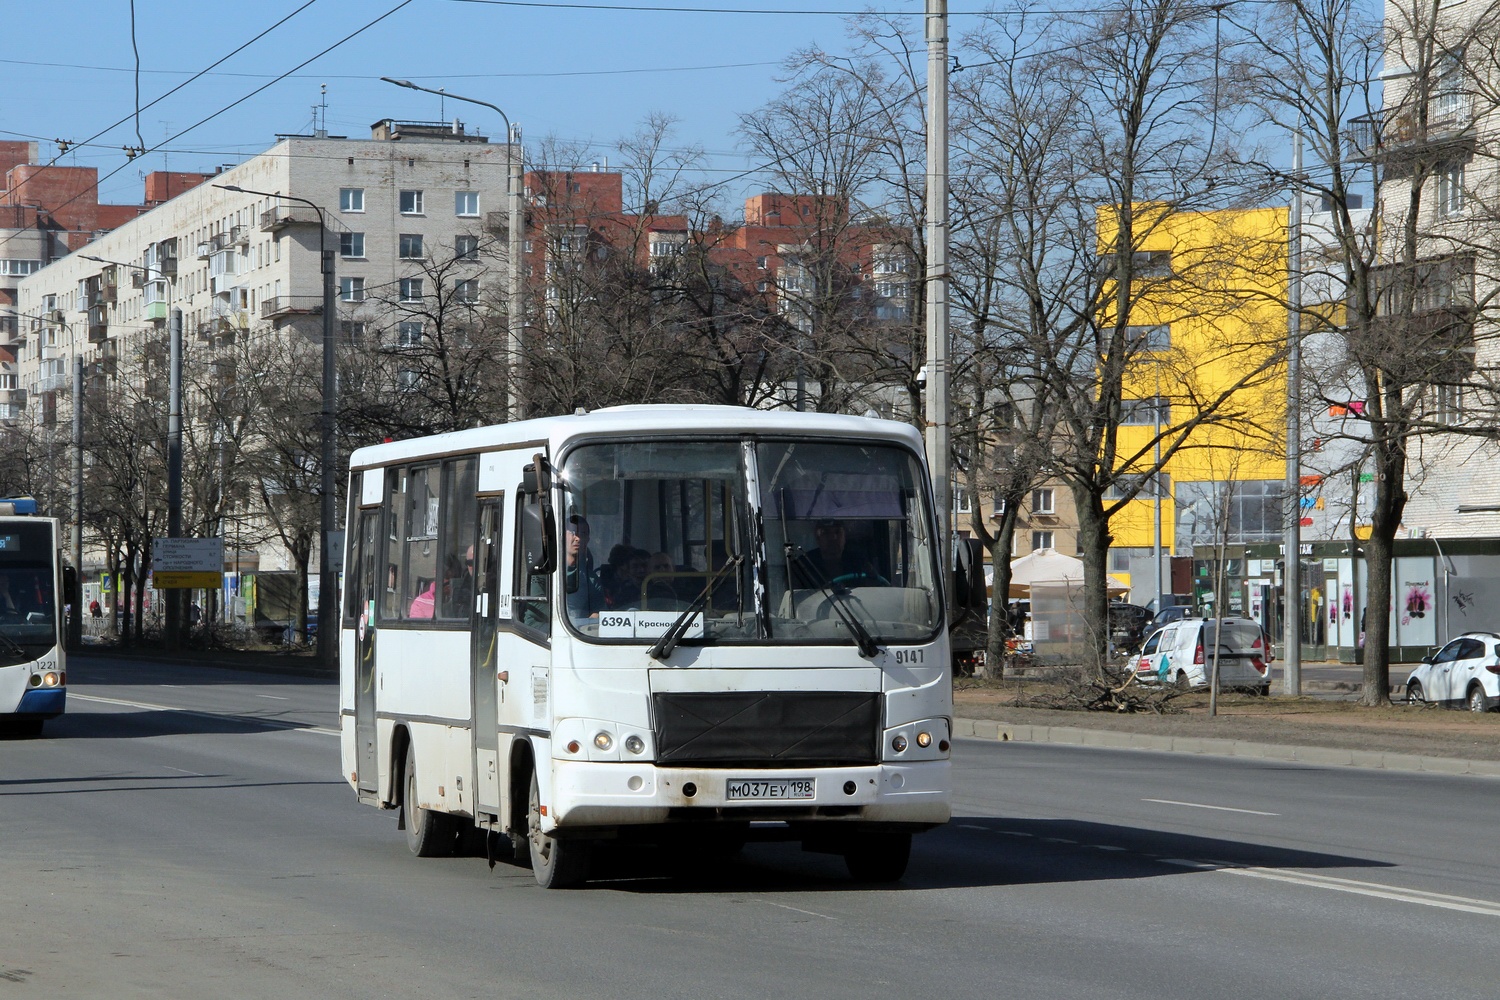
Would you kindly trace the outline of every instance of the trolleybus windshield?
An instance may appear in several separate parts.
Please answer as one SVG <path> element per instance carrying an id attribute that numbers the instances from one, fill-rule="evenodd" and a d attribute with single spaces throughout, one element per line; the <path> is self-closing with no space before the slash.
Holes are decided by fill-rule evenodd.
<path id="1" fill-rule="evenodd" d="M 0 529 L 0 665 L 24 662 L 38 658 L 57 644 L 57 606 L 53 565 L 54 554 L 51 528 L 46 522 L 26 523 L 7 521 Z"/>

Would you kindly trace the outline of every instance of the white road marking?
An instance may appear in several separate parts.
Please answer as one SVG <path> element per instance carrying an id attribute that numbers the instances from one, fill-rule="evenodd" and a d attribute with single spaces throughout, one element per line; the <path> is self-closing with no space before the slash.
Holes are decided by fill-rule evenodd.
<path id="1" fill-rule="evenodd" d="M 323 727 L 263 719 L 252 716 L 234 713 L 221 713 L 187 709 L 160 704 L 110 698 L 94 695 L 85 695 L 70 691 L 69 699 L 134 708 L 151 711 L 173 712 L 221 720 L 237 720 L 279 730 L 307 732 L 335 736 L 340 735 L 340 731 Z"/>
<path id="2" fill-rule="evenodd" d="M 291 699 L 285 697 L 261 694 L 257 694 L 256 697 L 272 700 L 286 701 Z"/>
<path id="3" fill-rule="evenodd" d="M 989 829 L 986 827 L 975 824 L 955 824 L 958 828 L 984 831 Z"/>
<path id="4" fill-rule="evenodd" d="M 195 772 L 169 766 L 170 765 L 161 765 L 166 769 L 180 773 L 185 775 L 201 777 L 208 777 L 208 775 L 199 772 Z"/>
<path id="5" fill-rule="evenodd" d="M 1212 810 L 1263 816 L 1279 816 L 1279 813 L 1190 802 L 1150 798 L 1144 798 L 1140 801 L 1146 802 Z"/>
<path id="6" fill-rule="evenodd" d="M 1500 902 L 1467 897 L 1463 897 L 1289 870 L 1227 864 L 1207 864 L 1179 859 L 1162 859 L 1164 863 L 1310 887 L 1417 904 L 1461 912 L 1500 917 Z"/>
<path id="7" fill-rule="evenodd" d="M 778 903 L 763 899 L 758 901 L 768 905 L 773 906 L 800 913 L 821 918 L 827 920 L 834 921 L 837 919 L 828 915 L 794 907 L 784 904 Z"/>

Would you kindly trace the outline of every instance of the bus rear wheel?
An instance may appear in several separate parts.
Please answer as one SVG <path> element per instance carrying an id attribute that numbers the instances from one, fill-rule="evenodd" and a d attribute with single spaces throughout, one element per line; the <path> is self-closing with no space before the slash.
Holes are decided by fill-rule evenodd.
<path id="1" fill-rule="evenodd" d="M 408 847 L 417 857 L 440 857 L 453 855 L 456 844 L 458 829 L 454 817 L 422 808 L 419 804 L 416 780 L 415 749 L 409 747 L 405 759 L 402 805 L 402 814 Z"/>
<path id="2" fill-rule="evenodd" d="M 548 835 L 542 829 L 538 778 L 533 770 L 531 778 L 527 817 L 527 846 L 534 877 L 541 888 L 558 889 L 574 887 L 586 880 L 591 860 L 591 845 L 585 842 L 573 841 Z"/>
<path id="3" fill-rule="evenodd" d="M 849 873 L 856 881 L 881 883 L 897 881 L 903 876 L 908 866 L 911 846 L 911 833 L 881 832 L 860 835 L 845 848 L 844 857 Z"/>

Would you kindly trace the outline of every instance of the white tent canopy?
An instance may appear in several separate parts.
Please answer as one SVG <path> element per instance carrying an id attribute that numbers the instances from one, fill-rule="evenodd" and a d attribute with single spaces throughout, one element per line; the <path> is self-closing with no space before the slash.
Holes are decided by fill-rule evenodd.
<path id="1" fill-rule="evenodd" d="M 1032 586 L 1038 584 L 1073 587 L 1082 587 L 1084 582 L 1084 565 L 1082 560 L 1064 555 L 1051 548 L 1043 548 L 1011 561 L 1010 599 L 1029 597 Z M 1113 595 L 1126 593 L 1130 588 L 1117 578 L 1109 576 L 1106 589 Z M 986 588 L 993 588 L 993 569 L 986 568 Z"/>

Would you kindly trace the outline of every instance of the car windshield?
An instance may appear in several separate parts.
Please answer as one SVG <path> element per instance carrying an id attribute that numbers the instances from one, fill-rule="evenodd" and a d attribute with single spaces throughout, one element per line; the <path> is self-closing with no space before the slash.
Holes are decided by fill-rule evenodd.
<path id="1" fill-rule="evenodd" d="M 565 506 L 562 569 L 569 624 L 586 638 L 654 642 L 692 605 L 701 609 L 683 635 L 682 642 L 852 642 L 857 636 L 851 618 L 878 642 L 927 640 L 942 622 L 929 510 L 919 460 L 904 448 L 855 442 L 722 440 L 605 442 L 582 445 L 567 453 L 558 472 Z"/>

